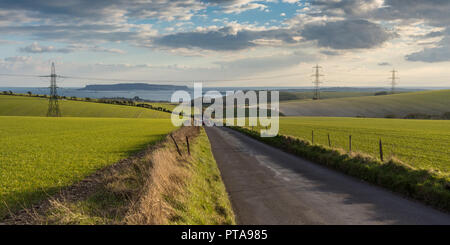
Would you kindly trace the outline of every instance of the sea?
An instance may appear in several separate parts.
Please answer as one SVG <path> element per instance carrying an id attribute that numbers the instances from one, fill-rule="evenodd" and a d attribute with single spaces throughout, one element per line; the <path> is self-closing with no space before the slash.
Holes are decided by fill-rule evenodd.
<path id="1" fill-rule="evenodd" d="M 172 94 L 177 90 L 141 90 L 119 91 L 98 91 L 80 90 L 81 88 L 70 87 L 72 88 L 63 87 L 57 89 L 58 95 L 70 97 L 73 96 L 81 98 L 98 98 L 96 99 L 105 98 L 135 98 L 136 96 L 142 99 L 150 101 L 160 101 L 167 102 L 171 100 Z M 284 87 L 280 88 L 276 87 L 207 87 L 203 88 L 203 94 L 209 91 L 219 91 L 223 95 L 225 95 L 226 91 L 251 90 L 291 90 L 296 88 L 294 87 Z M 51 90 L 47 87 L 0 87 L 0 93 L 3 91 L 11 91 L 15 93 L 21 93 L 25 94 L 29 92 L 33 94 L 48 95 Z M 188 88 L 187 92 L 191 95 L 191 98 L 195 98 L 193 88 Z"/>

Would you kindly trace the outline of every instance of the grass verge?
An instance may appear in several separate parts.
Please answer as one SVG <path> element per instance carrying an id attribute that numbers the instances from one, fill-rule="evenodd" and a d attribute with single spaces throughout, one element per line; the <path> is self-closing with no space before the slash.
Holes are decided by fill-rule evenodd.
<path id="1" fill-rule="evenodd" d="M 343 172 L 352 176 L 357 177 L 366 181 L 389 189 L 407 196 L 424 202 L 435 207 L 446 211 L 450 211 L 450 182 L 448 178 L 442 177 L 430 171 L 417 169 L 393 158 L 386 162 L 382 162 L 370 156 L 359 153 L 347 153 L 334 149 L 318 145 L 313 145 L 305 141 L 287 136 L 280 135 L 270 138 L 260 136 L 259 132 L 239 127 L 229 127 L 244 134 L 285 151 L 326 166 Z"/>
<path id="2" fill-rule="evenodd" d="M 235 220 L 227 194 L 215 161 L 212 155 L 208 139 L 203 129 L 191 127 L 184 127 L 172 133 L 182 155 L 178 155 L 174 142 L 169 136 L 159 144 L 152 146 L 130 158 L 121 161 L 98 172 L 75 185 L 65 189 L 59 194 L 30 209 L 25 209 L 18 213 L 11 215 L 5 223 L 18 224 L 81 224 L 85 225 L 100 224 L 235 224 Z M 190 139 L 191 155 L 187 152 L 186 136 Z"/>

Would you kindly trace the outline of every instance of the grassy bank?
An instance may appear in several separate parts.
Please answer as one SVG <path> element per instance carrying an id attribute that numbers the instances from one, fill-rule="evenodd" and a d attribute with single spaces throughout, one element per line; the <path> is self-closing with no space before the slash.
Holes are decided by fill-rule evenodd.
<path id="1" fill-rule="evenodd" d="M 211 151 L 208 139 L 202 128 L 185 127 L 173 133 L 174 138 L 178 145 L 182 156 L 178 154 L 173 140 L 169 137 L 157 145 L 149 148 L 132 157 L 119 162 L 98 172 L 75 185 L 65 189 L 59 194 L 40 204 L 37 208 L 24 210 L 9 219 L 7 223 L 48 224 L 235 224 L 235 220 L 227 194 Z M 187 152 L 186 135 L 189 139 L 191 155 Z"/>
<path id="2" fill-rule="evenodd" d="M 357 153 L 348 153 L 334 149 L 319 145 L 313 145 L 306 141 L 286 136 L 279 135 L 271 138 L 262 138 L 258 132 L 244 128 L 236 127 L 232 128 L 261 141 L 290 153 L 297 155 L 304 158 L 362 179 L 366 181 L 389 189 L 415 199 L 420 200 L 428 204 L 450 212 L 450 182 L 449 178 L 443 177 L 431 171 L 418 169 L 394 159 L 390 159 L 386 162 L 382 162 L 370 156 Z"/>

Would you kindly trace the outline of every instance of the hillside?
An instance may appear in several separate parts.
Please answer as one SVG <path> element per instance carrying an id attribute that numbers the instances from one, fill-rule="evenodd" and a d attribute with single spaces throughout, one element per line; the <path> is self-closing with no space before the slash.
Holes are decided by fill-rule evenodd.
<path id="1" fill-rule="evenodd" d="M 332 91 L 322 91 L 320 94 L 320 98 L 323 99 L 341 98 L 350 97 L 372 96 L 376 93 L 374 92 L 352 92 Z M 302 100 L 312 100 L 313 96 L 313 91 L 303 92 L 292 92 L 280 91 L 280 101 Z"/>
<path id="2" fill-rule="evenodd" d="M 77 101 L 65 100 L 60 100 L 60 106 L 63 117 L 103 117 L 126 118 L 170 118 L 170 114 L 154 110 L 143 108 L 128 106 L 117 105 L 98 103 Z M 48 103 L 47 99 L 35 97 L 18 96 L 0 95 L 0 116 L 46 116 Z"/>
<path id="3" fill-rule="evenodd" d="M 284 115 L 291 116 L 311 116 L 344 117 L 384 117 L 388 116 L 403 117 L 411 113 L 415 113 L 434 114 L 439 115 L 450 110 L 450 90 L 439 90 L 437 91 L 428 91 L 379 96 L 368 96 L 330 99 L 314 101 L 310 100 L 306 101 L 294 101 L 282 102 L 280 105 L 280 110 Z"/>

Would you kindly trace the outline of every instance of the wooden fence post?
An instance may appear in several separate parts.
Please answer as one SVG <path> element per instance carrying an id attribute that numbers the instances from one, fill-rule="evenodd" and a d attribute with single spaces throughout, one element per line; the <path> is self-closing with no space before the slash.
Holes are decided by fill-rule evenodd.
<path id="1" fill-rule="evenodd" d="M 330 148 L 331 146 L 330 134 L 328 132 L 328 142 Z"/>
<path id="2" fill-rule="evenodd" d="M 349 135 L 349 152 L 353 151 L 352 150 L 352 137 L 353 136 Z"/>
<path id="3" fill-rule="evenodd" d="M 379 142 L 379 146 L 380 158 L 382 162 L 384 161 L 383 158 L 383 150 L 382 145 L 382 141 L 380 138 Z"/>
<path id="4" fill-rule="evenodd" d="M 312 130 L 312 144 L 314 144 L 314 130 Z"/>
<path id="5" fill-rule="evenodd" d="M 172 134 L 170 134 L 170 136 L 172 139 L 176 147 L 177 151 L 180 156 L 182 156 L 182 154 L 179 148 L 177 143 Z"/>
<path id="6" fill-rule="evenodd" d="M 187 146 L 188 154 L 191 155 L 190 151 L 190 147 L 189 140 L 188 136 L 186 136 L 186 140 Z"/>

